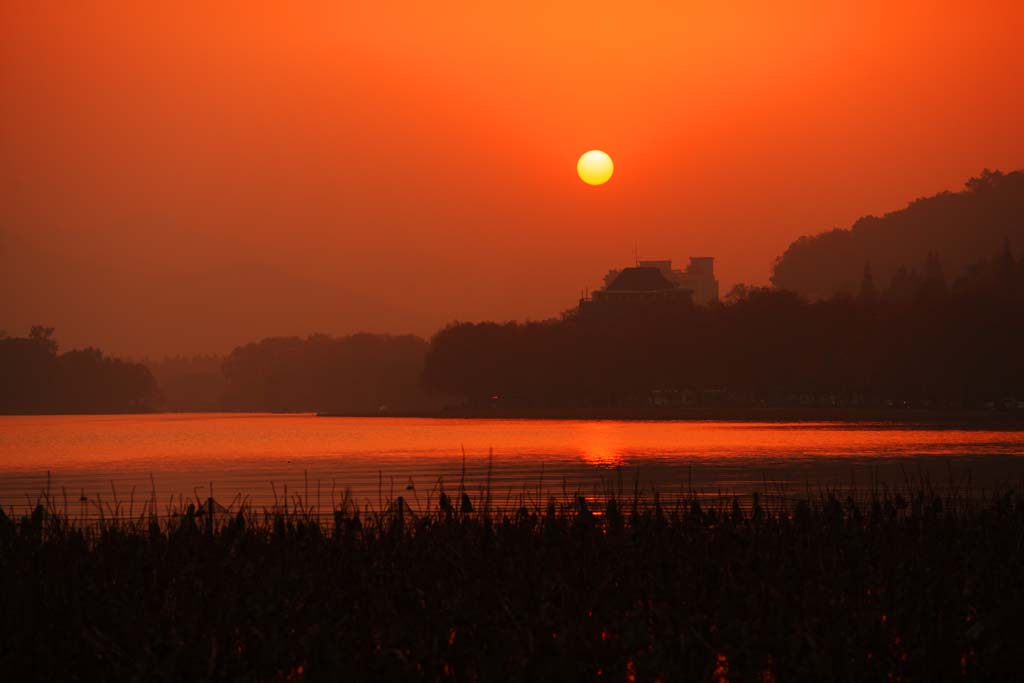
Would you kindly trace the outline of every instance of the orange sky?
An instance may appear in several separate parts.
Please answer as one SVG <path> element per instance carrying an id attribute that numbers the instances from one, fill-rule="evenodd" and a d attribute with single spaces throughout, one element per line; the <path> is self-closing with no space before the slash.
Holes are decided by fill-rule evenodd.
<path id="1" fill-rule="evenodd" d="M 64 347 L 92 344 L 126 355 L 219 351 L 265 335 L 368 330 L 429 334 L 449 320 L 545 318 L 573 305 L 582 287 L 598 285 L 605 270 L 631 262 L 634 242 L 643 257 L 715 256 L 723 291 L 738 281 L 765 283 L 773 260 L 793 238 L 901 207 L 915 197 L 955 188 L 985 167 L 1007 170 L 1024 167 L 1023 3 L 608 3 L 577 3 L 498 10 L 490 3 L 279 3 L 279 9 L 254 11 L 249 3 L 44 3 L 2 3 L 0 20 L 0 328 L 20 335 L 33 323 L 53 324 Z M 601 147 L 615 158 L 616 174 L 608 186 L 586 187 L 574 174 L 579 153 Z"/>

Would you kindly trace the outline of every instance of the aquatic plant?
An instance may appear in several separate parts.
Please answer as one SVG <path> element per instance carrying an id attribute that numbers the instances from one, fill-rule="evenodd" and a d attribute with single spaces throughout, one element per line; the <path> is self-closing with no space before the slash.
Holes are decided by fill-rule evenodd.
<path id="1" fill-rule="evenodd" d="M 11 680 L 619 680 L 1001 680 L 1019 668 L 1019 621 L 1024 609 L 1024 498 L 1018 488 L 985 495 L 915 489 L 809 493 L 800 499 L 772 499 L 769 492 L 740 499 L 649 495 L 619 490 L 600 497 L 521 498 L 492 506 L 492 492 L 436 487 L 421 500 L 411 481 L 405 492 L 374 510 L 336 499 L 328 515 L 287 492 L 272 509 L 255 510 L 239 499 L 223 507 L 210 498 L 158 506 L 150 499 L 138 513 L 114 502 L 84 522 L 64 496 L 45 495 L 29 515 L 0 514 L 0 667 Z"/>

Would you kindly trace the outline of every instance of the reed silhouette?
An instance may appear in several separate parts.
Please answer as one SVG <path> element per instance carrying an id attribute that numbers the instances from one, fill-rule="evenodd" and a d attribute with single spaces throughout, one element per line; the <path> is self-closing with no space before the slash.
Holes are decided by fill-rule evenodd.
<path id="1" fill-rule="evenodd" d="M 34 511 L 19 518 L 0 513 L 0 667 L 11 680 L 325 680 L 1006 680 L 1018 667 L 1022 642 L 1024 500 L 1018 487 L 991 494 L 927 486 L 811 493 L 799 499 L 772 498 L 770 491 L 747 498 L 707 500 L 692 492 L 672 498 L 617 487 L 596 498 L 568 494 L 542 501 L 524 494 L 512 505 L 493 507 L 492 491 L 438 486 L 422 493 L 410 482 L 403 494 L 370 511 L 344 496 L 325 514 L 302 495 L 284 493 L 272 508 L 256 511 L 239 499 L 224 507 L 209 498 L 166 505 L 89 501 L 99 518 L 76 520 L 74 500 L 47 491 Z"/>

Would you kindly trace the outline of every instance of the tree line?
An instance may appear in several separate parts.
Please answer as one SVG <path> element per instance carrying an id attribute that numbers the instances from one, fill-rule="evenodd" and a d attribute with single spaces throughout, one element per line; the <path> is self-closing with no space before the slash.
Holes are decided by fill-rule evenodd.
<path id="1" fill-rule="evenodd" d="M 547 322 L 453 323 L 428 340 L 413 336 L 376 335 L 275 337 L 237 347 L 228 355 L 171 358 L 147 365 L 111 358 L 92 348 L 59 353 L 52 328 L 37 326 L 24 338 L 0 337 L 0 413 L 74 413 L 212 410 L 293 412 L 314 411 L 356 414 L 435 413 L 445 404 L 540 409 L 615 409 L 654 405 L 720 405 L 947 406 L 956 407 L 1017 405 L 1024 397 L 1024 259 L 1016 259 L 1007 239 L 998 252 L 969 266 L 950 283 L 939 255 L 931 252 L 918 267 L 896 269 L 883 286 L 870 263 L 862 266 L 858 291 L 813 301 L 787 289 L 736 286 L 721 303 L 659 313 L 649 309 L 613 315 L 582 315 L 573 310 Z"/>
<path id="2" fill-rule="evenodd" d="M 456 323 L 434 336 L 424 369 L 424 381 L 429 388 L 461 396 L 470 405 L 492 404 L 536 408 L 618 408 L 652 401 L 784 406 L 796 403 L 851 405 L 979 406 L 1024 400 L 1024 259 L 1015 259 L 1007 241 L 1000 252 L 973 265 L 952 283 L 948 283 L 939 257 L 930 253 L 920 268 L 898 269 L 884 288 L 877 285 L 870 265 L 863 264 L 859 292 L 811 301 L 790 290 L 737 286 L 721 304 L 694 307 L 670 315 L 647 311 L 613 315 L 582 315 L 572 311 L 553 321 L 522 323 Z"/>
<path id="3" fill-rule="evenodd" d="M 144 364 L 108 357 L 95 348 L 59 352 L 52 327 L 34 326 L 27 337 L 0 337 L 0 413 L 8 414 L 149 412 L 158 410 L 185 411 L 329 412 L 371 414 L 438 409 L 437 398 L 429 396 L 420 381 L 428 342 L 420 337 L 362 334 L 340 337 L 317 334 L 306 338 L 288 337 L 268 338 L 238 347 L 226 356 L 210 355 L 172 357 Z"/>
<path id="4" fill-rule="evenodd" d="M 411 335 L 381 335 L 364 333 L 341 337 L 318 334 L 306 338 L 294 337 L 268 338 L 236 348 L 222 363 L 225 386 L 222 402 L 226 409 L 252 411 L 315 411 L 345 413 L 382 413 L 424 410 L 430 403 L 420 379 L 428 344 L 427 340 Z"/>
<path id="5" fill-rule="evenodd" d="M 156 409 L 160 403 L 160 393 L 153 375 L 144 365 L 105 356 L 99 349 L 90 348 L 59 353 L 51 327 L 34 326 L 27 337 L 0 337 L 0 413 L 13 414 L 58 413 L 99 413 L 144 412 Z"/>

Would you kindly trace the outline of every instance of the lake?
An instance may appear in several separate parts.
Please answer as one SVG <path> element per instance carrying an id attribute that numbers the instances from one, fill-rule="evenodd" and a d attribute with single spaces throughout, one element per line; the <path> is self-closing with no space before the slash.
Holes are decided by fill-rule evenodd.
<path id="1" fill-rule="evenodd" d="M 415 508 L 436 499 L 440 479 L 451 493 L 462 479 L 474 491 L 490 480 L 495 504 L 514 504 L 521 496 L 531 501 L 565 493 L 599 494 L 610 487 L 671 495 L 689 491 L 745 494 L 757 489 L 796 494 L 827 487 L 935 484 L 988 489 L 1024 480 L 1024 431 L 947 429 L 896 423 L 746 423 L 742 422 L 352 418 L 255 414 L 155 414 L 91 416 L 0 416 L 0 506 L 22 512 L 47 487 L 62 506 L 65 491 L 70 512 L 92 514 L 98 502 L 109 506 L 116 496 L 125 512 L 155 495 L 162 512 L 171 500 L 205 498 L 211 493 L 222 504 L 245 498 L 256 508 L 299 495 L 322 510 L 341 500 L 347 488 L 356 502 L 374 507 L 392 496 L 404 495 Z"/>

